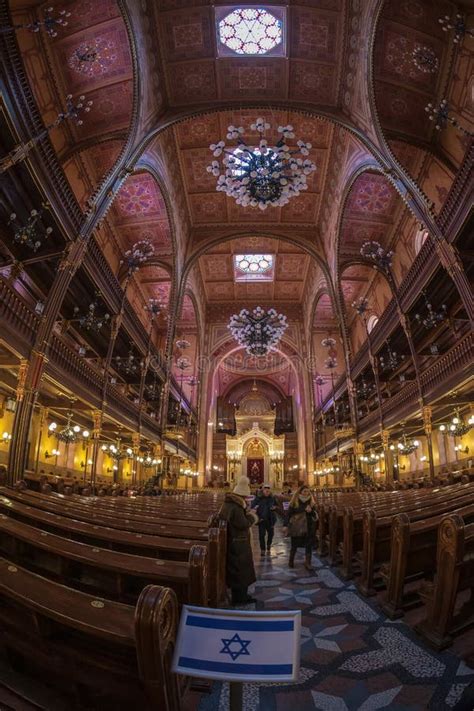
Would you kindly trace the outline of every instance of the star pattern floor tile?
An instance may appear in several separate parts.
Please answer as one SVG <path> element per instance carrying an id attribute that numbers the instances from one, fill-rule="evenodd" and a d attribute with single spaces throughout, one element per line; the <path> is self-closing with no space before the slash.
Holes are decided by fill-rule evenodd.
<path id="1" fill-rule="evenodd" d="M 256 604 L 248 605 L 243 609 L 300 609 L 302 614 L 300 679 L 294 684 L 244 684 L 244 711 L 376 711 L 383 708 L 392 711 L 449 711 L 454 708 L 467 686 L 474 681 L 474 670 L 449 651 L 436 653 L 425 645 L 403 620 L 389 621 L 375 601 L 361 597 L 352 582 L 345 581 L 324 560 L 313 556 L 313 572 L 305 571 L 303 551 L 298 552 L 293 570 L 288 568 L 288 540 L 280 537 L 278 529 L 271 557 L 261 558 L 257 540 L 254 535 L 254 555 L 258 582 L 249 590 L 257 600 Z M 198 711 L 226 711 L 229 707 L 229 686 L 224 683 L 214 683 L 211 694 L 200 699 Z"/>

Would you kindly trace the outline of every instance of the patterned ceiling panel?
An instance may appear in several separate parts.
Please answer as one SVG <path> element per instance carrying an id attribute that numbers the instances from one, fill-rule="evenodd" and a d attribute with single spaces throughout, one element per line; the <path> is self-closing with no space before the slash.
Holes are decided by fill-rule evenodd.
<path id="1" fill-rule="evenodd" d="M 37 52 L 46 51 L 48 63 L 48 76 L 41 76 L 50 82 L 53 94 L 60 102 L 68 94 L 72 94 L 75 98 L 82 94 L 94 102 L 81 127 L 69 121 L 68 129 L 76 141 L 127 128 L 130 122 L 132 109 L 132 62 L 127 31 L 117 4 L 114 0 L 82 0 L 72 3 L 61 3 L 53 8 L 55 13 L 63 9 L 71 13 L 66 25 L 60 28 L 55 38 L 49 37 Z M 35 57 L 36 51 L 28 52 L 28 67 L 34 73 L 33 85 L 39 87 L 37 72 L 43 61 Z M 42 100 L 40 96 L 38 103 L 42 108 Z M 46 109 L 51 113 L 51 105 Z"/>
<path id="2" fill-rule="evenodd" d="M 122 141 L 118 140 L 112 140 L 97 144 L 86 150 L 81 153 L 81 157 L 86 161 L 96 182 L 99 183 L 104 176 L 112 167 L 118 158 L 122 149 Z"/>
<path id="3" fill-rule="evenodd" d="M 335 318 L 331 300 L 328 294 L 322 294 L 317 303 L 314 314 L 313 328 L 316 328 L 322 323 L 335 320 Z"/>
<path id="4" fill-rule="evenodd" d="M 231 255 L 207 254 L 200 259 L 203 278 L 208 281 L 212 281 L 233 280 L 234 273 Z"/>
<path id="5" fill-rule="evenodd" d="M 397 203 L 397 193 L 384 176 L 367 172 L 359 176 L 352 187 L 350 195 L 346 205 L 345 213 L 353 217 L 357 217 L 377 221 L 390 222 L 393 216 Z"/>
<path id="6" fill-rule="evenodd" d="M 213 20 L 211 7 L 200 7 L 192 8 L 186 7 L 182 9 L 162 15 L 162 29 L 165 40 L 163 48 L 166 60 L 170 62 L 207 58 L 215 56 L 215 48 Z"/>
<path id="7" fill-rule="evenodd" d="M 426 139 L 432 130 L 432 125 L 424 109 L 427 103 L 434 100 L 438 93 L 443 76 L 443 71 L 430 72 L 417 67 L 413 59 L 413 53 L 420 47 L 429 52 L 440 67 L 444 67 L 448 58 L 449 35 L 443 31 L 438 19 L 446 15 L 453 16 L 454 4 L 445 0 L 434 0 L 430 2 L 421 2 L 417 0 L 388 0 L 384 4 L 375 42 L 375 63 L 376 102 L 383 127 L 388 130 Z"/>
<path id="8" fill-rule="evenodd" d="M 279 280 L 300 280 L 304 277 L 310 258 L 308 255 L 302 254 L 279 254 L 276 263 L 276 278 Z"/>
<path id="9" fill-rule="evenodd" d="M 209 301 L 263 301 L 278 302 L 301 301 L 311 258 L 300 249 L 274 239 L 262 237 L 244 237 L 240 239 L 231 240 L 212 249 L 199 259 L 199 264 L 206 294 Z M 268 282 L 236 282 L 234 277 L 233 254 L 247 253 L 252 254 L 260 253 L 274 255 L 275 261 L 274 278 Z"/>
<path id="10" fill-rule="evenodd" d="M 211 1 L 187 3 L 166 0 L 160 3 L 157 14 L 157 30 L 163 47 L 165 76 L 171 103 L 179 106 L 207 101 L 231 99 L 250 99 L 285 100 L 291 97 L 307 101 L 315 100 L 319 104 L 336 105 L 338 97 L 338 68 L 343 30 L 342 3 L 327 0 L 315 2 L 303 0 L 288 8 L 288 57 L 236 57 L 216 59 L 214 14 Z"/>
<path id="11" fill-rule="evenodd" d="M 128 128 L 131 114 L 133 88 L 131 79 L 92 90 L 86 94 L 86 100 L 92 100 L 93 104 L 82 125 L 78 127 L 74 126 L 73 131 L 79 140 L 110 132 L 111 129 L 116 130 Z"/>
<path id="12" fill-rule="evenodd" d="M 168 221 L 166 206 L 160 188 L 152 176 L 147 173 L 139 173 L 129 177 L 120 190 L 117 196 L 114 206 L 117 220 L 120 224 L 132 222 L 155 221 Z"/>

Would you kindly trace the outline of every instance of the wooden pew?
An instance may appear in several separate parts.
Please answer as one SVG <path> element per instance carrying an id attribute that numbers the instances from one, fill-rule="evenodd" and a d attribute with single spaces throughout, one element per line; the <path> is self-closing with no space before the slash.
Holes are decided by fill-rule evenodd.
<path id="1" fill-rule="evenodd" d="M 86 521 L 113 528 L 134 532 L 188 539 L 192 538 L 198 541 L 207 541 L 207 530 L 204 525 L 197 527 L 185 527 L 175 522 L 163 524 L 157 523 L 146 523 L 117 515 L 112 513 L 108 514 L 97 513 L 77 504 L 62 503 L 56 503 L 47 496 L 33 496 L 25 491 L 20 492 L 0 486 L 0 494 L 51 513 Z"/>
<path id="2" fill-rule="evenodd" d="M 14 668 L 27 668 L 29 676 L 41 677 L 42 681 L 51 683 L 71 698 L 71 706 L 96 711 L 124 711 L 131 708 L 139 708 L 148 711 L 180 711 L 181 704 L 177 678 L 169 671 L 176 636 L 178 616 L 176 598 L 172 590 L 150 585 L 142 591 L 136 607 L 103 600 L 58 584 L 0 558 L 0 647 Z"/>
<path id="3" fill-rule="evenodd" d="M 124 602 L 135 603 L 142 589 L 149 583 L 169 586 L 173 589 L 179 602 L 205 606 L 208 602 L 208 580 L 207 549 L 199 544 L 191 547 L 188 562 L 168 561 L 109 550 L 66 539 L 12 519 L 0 513 L 0 554 L 23 566 L 67 585 Z"/>
<path id="4" fill-rule="evenodd" d="M 437 561 L 437 553 L 438 533 L 445 517 L 445 513 L 412 522 L 406 514 L 401 514 L 393 519 L 391 537 L 391 551 L 390 562 L 383 567 L 382 573 L 387 585 L 387 589 L 383 605 L 383 610 L 391 619 L 395 619 L 403 615 L 406 583 L 418 577 L 431 578 L 436 571 Z M 474 504 L 468 504 L 453 511 L 452 515 L 462 516 L 466 523 L 474 522 Z"/>
<path id="5" fill-rule="evenodd" d="M 438 529 L 436 577 L 434 583 L 427 583 L 424 588 L 423 595 L 427 604 L 427 616 L 416 628 L 426 641 L 437 650 L 445 648 L 451 644 L 454 636 L 474 625 L 474 602 L 471 597 L 474 586 L 474 523 L 465 524 L 463 517 L 453 514 L 444 518 Z M 458 595 L 465 590 L 470 590 L 469 599 L 456 615 L 455 611 Z"/>
<path id="6" fill-rule="evenodd" d="M 370 509 L 363 514 L 363 547 L 361 557 L 361 576 L 357 583 L 358 590 L 364 595 L 368 596 L 375 593 L 374 582 L 375 573 L 385 563 L 390 562 L 391 546 L 391 530 L 394 514 L 378 517 L 373 509 Z M 470 502 L 472 498 L 472 490 L 469 486 L 464 492 L 457 492 L 439 500 L 432 506 L 423 505 L 404 511 L 411 522 L 419 521 L 451 511 Z"/>
<path id="7" fill-rule="evenodd" d="M 26 523 L 47 532 L 90 545 L 133 554 L 157 557 L 164 560 L 188 560 L 191 548 L 202 542 L 190 539 L 184 540 L 124 531 L 50 513 L 4 496 L 0 496 L 0 513 Z M 224 600 L 226 595 L 225 578 L 226 528 L 225 523 L 218 529 L 210 529 L 208 538 L 209 580 L 209 603 L 215 607 Z"/>

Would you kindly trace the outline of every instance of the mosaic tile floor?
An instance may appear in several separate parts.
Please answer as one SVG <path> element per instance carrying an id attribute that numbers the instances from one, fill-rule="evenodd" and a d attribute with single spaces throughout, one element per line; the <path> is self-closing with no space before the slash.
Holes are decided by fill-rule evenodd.
<path id="1" fill-rule="evenodd" d="M 382 614 L 376 603 L 359 596 L 352 582 L 343 581 L 323 560 L 313 557 L 314 573 L 308 573 L 303 566 L 303 550 L 298 552 L 294 571 L 287 568 L 288 542 L 277 533 L 271 558 L 261 558 L 254 538 L 254 554 L 258 580 L 252 592 L 259 602 L 247 609 L 302 609 L 301 668 L 299 681 L 295 684 L 244 684 L 244 711 L 373 711 L 387 709 L 394 711 L 448 711 L 455 706 L 468 684 L 474 681 L 474 670 L 448 651 L 437 654 L 424 645 L 413 631 L 400 620 L 392 622 Z M 228 684 L 215 683 L 211 695 L 201 698 L 198 711 L 223 711 L 228 709 Z"/>

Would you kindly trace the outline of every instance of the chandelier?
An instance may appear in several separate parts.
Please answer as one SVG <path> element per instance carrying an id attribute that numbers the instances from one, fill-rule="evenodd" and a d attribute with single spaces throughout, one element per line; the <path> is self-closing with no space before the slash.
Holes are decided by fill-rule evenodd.
<path id="1" fill-rule="evenodd" d="M 71 427 L 71 421 L 73 416 L 73 412 L 67 412 L 67 423 L 65 428 L 56 433 L 57 439 L 67 444 L 75 442 L 77 439 L 81 428 L 77 425 Z"/>
<path id="2" fill-rule="evenodd" d="M 458 12 L 452 20 L 449 15 L 439 18 L 439 22 L 442 26 L 443 31 L 448 32 L 454 29 L 454 34 L 453 43 L 458 44 L 466 34 L 474 38 L 474 30 L 467 27 L 465 19 L 463 15 Z"/>
<path id="3" fill-rule="evenodd" d="M 374 267 L 376 266 L 386 273 L 390 273 L 391 270 L 394 252 L 389 250 L 385 250 L 377 241 L 365 241 L 360 250 L 360 254 L 364 257 L 373 261 L 374 263 Z"/>
<path id="4" fill-rule="evenodd" d="M 16 230 L 13 237 L 13 241 L 18 244 L 25 246 L 35 252 L 42 246 L 42 241 L 48 238 L 53 231 L 53 228 L 49 226 L 45 229 L 41 229 L 41 235 L 38 230 L 38 223 L 44 211 L 50 208 L 48 203 L 43 203 L 40 210 L 31 209 L 27 222 Z M 10 215 L 8 225 L 16 222 L 17 218 L 16 213 L 12 212 Z"/>
<path id="5" fill-rule="evenodd" d="M 235 141 L 235 147 L 227 148 L 224 140 L 209 146 L 215 159 L 223 155 L 221 162 L 213 160 L 206 170 L 217 178 L 216 190 L 225 192 L 229 197 L 234 198 L 239 205 L 257 207 L 264 211 L 268 206 L 282 206 L 288 203 L 289 199 L 307 190 L 307 176 L 315 171 L 316 167 L 312 160 L 307 157 L 312 146 L 301 139 L 295 142 L 297 147 L 292 149 L 285 141 L 295 138 L 292 125 L 278 126 L 277 131 L 281 136 L 273 146 L 264 137 L 265 131 L 272 127 L 262 118 L 257 118 L 250 128 L 253 132 L 257 132 L 261 137 L 256 147 L 249 146 L 243 139 L 244 127 L 228 126 L 227 139 Z"/>
<path id="6" fill-rule="evenodd" d="M 416 45 L 412 53 L 413 63 L 420 72 L 427 73 L 432 73 L 436 72 L 439 66 L 439 61 L 433 49 L 424 45 Z"/>
<path id="7" fill-rule="evenodd" d="M 41 20 L 35 20 L 29 23 L 10 25 L 0 28 L 0 34 L 7 34 L 18 29 L 25 29 L 31 32 L 37 33 L 43 28 L 48 35 L 52 38 L 56 37 L 57 33 L 56 29 L 59 27 L 64 27 L 68 25 L 68 22 L 65 18 L 71 17 L 71 13 L 65 10 L 61 10 L 54 14 L 53 13 L 54 9 L 53 6 L 49 6 L 44 11 L 44 18 Z"/>
<path id="8" fill-rule="evenodd" d="M 427 309 L 427 313 L 424 317 L 418 313 L 415 313 L 415 318 L 419 324 L 420 324 L 427 330 L 434 328 L 446 318 L 447 310 L 447 306 L 443 303 L 438 312 L 436 311 L 426 295 L 426 291 L 422 290 L 422 295 Z"/>
<path id="9" fill-rule="evenodd" d="M 129 275 L 139 270 L 142 265 L 154 255 L 154 248 L 151 242 L 147 238 L 136 242 L 129 250 L 125 251 L 124 257 L 119 264 L 126 264 Z"/>
<path id="10" fill-rule="evenodd" d="M 472 137 L 473 133 L 468 130 L 457 121 L 457 120 L 450 116 L 451 109 L 448 102 L 444 97 L 438 105 L 431 103 L 431 102 L 426 105 L 425 110 L 428 114 L 429 121 L 434 121 L 436 130 L 439 131 L 446 128 L 449 123 L 456 129 L 468 137 Z"/>
<path id="11" fill-rule="evenodd" d="M 69 58 L 68 65 L 77 72 L 88 76 L 93 77 L 106 73 L 110 67 L 116 61 L 117 56 L 114 52 L 115 47 L 112 41 L 102 37 L 98 37 L 90 41 L 81 43 Z"/>
<path id="12" fill-rule="evenodd" d="M 129 447 L 125 449 L 121 448 L 121 441 L 119 437 L 116 441 L 116 444 L 103 444 L 101 447 L 102 451 L 106 453 L 117 462 L 125 458 L 131 458 L 133 455 L 133 450 Z"/>
<path id="13" fill-rule="evenodd" d="M 450 424 L 441 424 L 439 428 L 441 432 L 445 432 L 453 437 L 461 437 L 468 433 L 474 425 L 474 415 L 471 415 L 467 421 L 467 422 L 463 419 L 458 410 L 455 410 L 455 413 L 451 420 Z"/>
<path id="14" fill-rule="evenodd" d="M 389 339 L 387 337 L 386 344 L 386 354 L 381 354 L 379 357 L 379 361 L 381 369 L 385 372 L 390 371 L 394 371 L 397 367 L 400 360 L 403 361 L 405 357 L 404 355 L 398 356 L 397 352 L 391 348 Z"/>
<path id="15" fill-rule="evenodd" d="M 408 442 L 405 434 L 403 434 L 402 441 L 399 441 L 397 445 L 400 454 L 404 455 L 408 455 L 412 453 L 417 449 L 420 443 L 415 439 Z"/>
<path id="16" fill-rule="evenodd" d="M 239 314 L 234 314 L 231 318 L 228 327 L 234 338 L 240 345 L 245 347 L 247 354 L 254 356 L 263 356 L 276 347 L 287 328 L 287 320 L 285 315 L 278 313 L 273 307 L 265 311 L 262 307 L 258 306 L 251 311 L 247 309 L 242 309 Z"/>
<path id="17" fill-rule="evenodd" d="M 110 314 L 106 313 L 102 315 L 96 313 L 99 306 L 98 298 L 101 294 L 97 292 L 93 301 L 89 305 L 86 314 L 82 316 L 78 316 L 80 310 L 78 306 L 74 306 L 74 313 L 75 319 L 79 323 L 80 327 L 87 331 L 96 332 L 96 333 L 100 331 L 104 325 L 108 323 L 110 319 Z"/>
<path id="18" fill-rule="evenodd" d="M 58 113 L 54 121 L 44 127 L 39 133 L 13 148 L 8 154 L 0 158 L 0 174 L 5 172 L 18 163 L 24 160 L 29 154 L 32 149 L 47 137 L 52 130 L 57 127 L 65 121 L 69 119 L 73 121 L 79 126 L 83 124 L 82 114 L 90 112 L 93 101 L 91 100 L 85 101 L 85 96 L 81 95 L 78 101 L 73 100 L 72 94 L 66 95 L 66 108 Z"/>
<path id="19" fill-rule="evenodd" d="M 128 355 L 123 357 L 119 356 L 115 356 L 115 361 L 117 368 L 126 374 L 129 375 L 135 374 L 141 366 L 142 364 L 141 358 L 138 356 L 133 354 L 132 345 L 130 345 L 130 349 Z"/>

